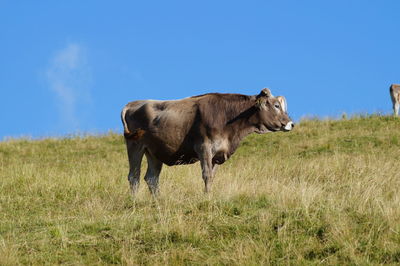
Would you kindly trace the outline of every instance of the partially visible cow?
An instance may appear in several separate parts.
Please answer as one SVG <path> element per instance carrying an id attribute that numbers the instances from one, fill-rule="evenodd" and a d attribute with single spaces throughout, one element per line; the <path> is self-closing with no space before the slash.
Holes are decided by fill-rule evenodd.
<path id="1" fill-rule="evenodd" d="M 400 100 L 400 85 L 398 84 L 392 84 L 390 87 L 390 95 L 392 100 L 393 108 L 394 115 L 398 116 L 399 112 Z"/>
<path id="2" fill-rule="evenodd" d="M 169 165 L 190 164 L 200 161 L 206 192 L 210 191 L 210 187 L 218 165 L 223 163 L 234 153 L 242 139 L 247 135 L 254 132 L 259 134 L 278 131 L 291 131 L 294 125 L 287 113 L 286 99 L 282 96 L 274 97 L 266 87 L 258 95 L 250 96 L 238 94 L 229 94 L 211 93 L 178 100 L 163 101 L 153 100 L 141 100 L 128 103 L 123 109 L 121 115 L 128 154 L 130 168 L 128 178 L 133 195 L 138 191 L 141 165 L 143 154 L 147 157 L 148 168 L 144 178 L 148 185 L 150 192 L 154 195 L 158 193 L 159 176 L 163 164 Z"/>

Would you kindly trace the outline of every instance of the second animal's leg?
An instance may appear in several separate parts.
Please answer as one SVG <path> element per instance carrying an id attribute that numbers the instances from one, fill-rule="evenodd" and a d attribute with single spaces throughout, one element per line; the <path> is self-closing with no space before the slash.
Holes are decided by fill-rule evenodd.
<path id="1" fill-rule="evenodd" d="M 128 178 L 133 196 L 135 195 L 139 187 L 140 181 L 140 176 L 141 164 L 144 152 L 144 150 L 143 145 L 137 142 L 132 140 L 126 139 L 126 143 L 127 147 L 129 163 L 130 168 L 128 176 Z"/>
<path id="2" fill-rule="evenodd" d="M 157 196 L 159 192 L 159 176 L 162 169 L 162 164 L 163 163 L 153 156 L 147 151 L 146 150 L 146 155 L 148 166 L 148 168 L 146 174 L 144 178 L 147 184 L 152 195 Z"/>
<path id="3" fill-rule="evenodd" d="M 391 93 L 391 98 L 393 106 L 393 110 L 394 116 L 398 116 L 399 112 L 400 98 L 400 93 L 392 92 Z"/>

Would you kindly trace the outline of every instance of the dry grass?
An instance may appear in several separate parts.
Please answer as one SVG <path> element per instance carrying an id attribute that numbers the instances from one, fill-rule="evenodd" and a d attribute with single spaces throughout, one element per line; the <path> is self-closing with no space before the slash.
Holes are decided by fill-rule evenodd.
<path id="1" fill-rule="evenodd" d="M 400 196 L 398 192 L 400 185 L 400 120 L 389 117 L 371 116 L 339 121 L 302 121 L 293 132 L 249 136 L 232 159 L 219 168 L 212 193 L 204 195 L 199 165 L 164 167 L 161 177 L 161 195 L 157 201 L 152 199 L 143 181 L 136 201 L 130 197 L 127 180 L 127 161 L 122 137 L 114 134 L 97 137 L 37 140 L 11 140 L 0 143 L 0 265 L 33 264 L 168 264 L 238 264 L 242 265 L 275 264 L 400 264 Z"/>

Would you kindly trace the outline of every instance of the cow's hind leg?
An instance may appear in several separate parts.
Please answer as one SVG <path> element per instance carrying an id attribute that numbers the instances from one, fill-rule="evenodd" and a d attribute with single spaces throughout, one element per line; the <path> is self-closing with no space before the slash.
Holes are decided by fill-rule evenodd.
<path id="1" fill-rule="evenodd" d="M 146 174 L 144 178 L 146 182 L 148 185 L 150 191 L 153 196 L 157 196 L 159 192 L 159 177 L 162 167 L 162 162 L 160 161 L 152 155 L 147 151 L 145 153 L 146 155 L 148 166 Z"/>
<path id="2" fill-rule="evenodd" d="M 144 149 L 142 144 L 136 141 L 126 139 L 127 150 L 128 154 L 130 170 L 129 171 L 128 178 L 133 196 L 135 196 L 136 193 L 139 187 L 140 181 L 140 176 L 141 164 L 144 152 Z"/>

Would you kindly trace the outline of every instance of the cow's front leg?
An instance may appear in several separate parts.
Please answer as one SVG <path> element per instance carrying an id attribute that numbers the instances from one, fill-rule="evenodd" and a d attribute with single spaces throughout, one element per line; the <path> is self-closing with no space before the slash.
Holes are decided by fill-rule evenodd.
<path id="1" fill-rule="evenodd" d="M 202 177 L 204 181 L 205 185 L 205 192 L 207 193 L 211 191 L 211 187 L 213 176 L 214 170 L 213 172 L 212 154 L 211 149 L 212 148 L 207 145 L 203 145 L 199 150 L 199 155 L 202 172 Z"/>
<path id="2" fill-rule="evenodd" d="M 205 190 L 203 190 L 207 193 L 211 191 L 211 187 L 213 179 L 212 170 L 212 164 L 211 164 L 206 160 L 205 160 L 201 162 L 202 172 L 202 177 L 204 181 L 205 185 Z"/>

